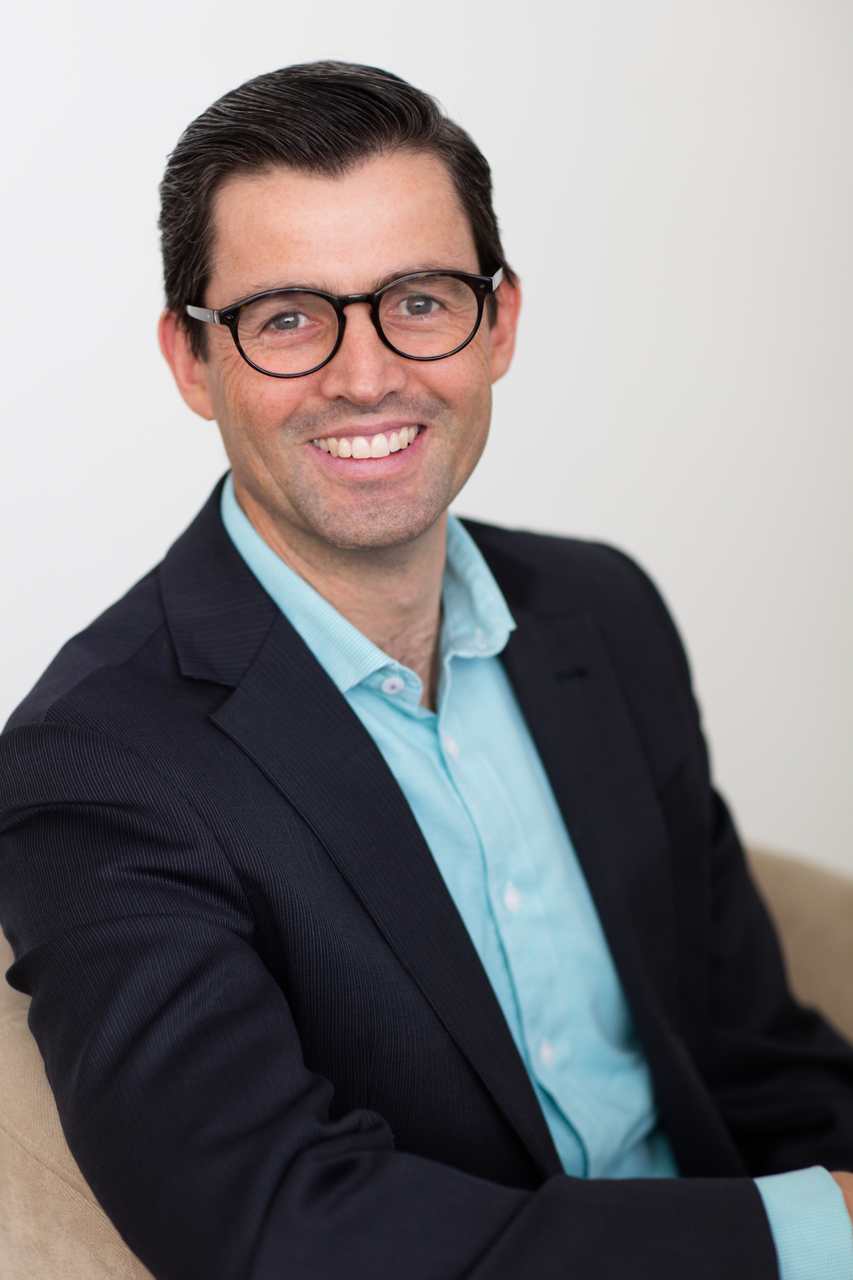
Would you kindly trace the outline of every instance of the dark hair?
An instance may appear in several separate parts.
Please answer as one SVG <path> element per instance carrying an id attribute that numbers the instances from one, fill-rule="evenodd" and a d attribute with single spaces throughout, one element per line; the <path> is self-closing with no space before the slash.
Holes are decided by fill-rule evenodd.
<path id="1" fill-rule="evenodd" d="M 487 162 L 466 131 L 445 116 L 434 99 L 387 71 L 363 65 L 326 61 L 287 67 L 257 77 L 223 96 L 187 127 L 168 160 L 161 187 L 161 230 L 166 302 L 187 330 L 194 350 L 202 354 L 205 325 L 186 316 L 186 304 L 202 305 L 209 274 L 214 196 L 226 179 L 282 167 L 324 176 L 339 176 L 368 158 L 398 150 L 431 153 L 444 162 L 470 224 L 482 273 L 493 275 L 500 266 L 513 279 L 503 254 L 498 226 L 492 205 L 491 171 Z"/>

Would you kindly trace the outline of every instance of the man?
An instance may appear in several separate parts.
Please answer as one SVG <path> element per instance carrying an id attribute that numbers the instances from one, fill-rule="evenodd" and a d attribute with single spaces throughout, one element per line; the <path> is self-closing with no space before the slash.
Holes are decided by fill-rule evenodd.
<path id="1" fill-rule="evenodd" d="M 162 564 L 61 653 L 4 733 L 0 904 L 16 957 L 9 981 L 32 995 L 31 1018 L 73 1155 L 128 1243 L 161 1280 L 509 1277 L 798 1279 L 853 1276 L 849 1165 L 853 1156 L 853 1054 L 826 1025 L 789 999 L 775 942 L 723 804 L 713 793 L 683 652 L 658 595 L 636 567 L 611 549 L 449 521 L 446 510 L 477 462 L 488 434 L 491 384 L 509 368 L 519 310 L 519 284 L 503 258 L 484 158 L 428 97 L 377 69 L 328 63 L 270 73 L 227 95 L 189 127 L 170 159 L 161 194 L 167 303 L 160 343 L 185 401 L 221 428 L 232 471 Z M 539 423 L 518 424 L 524 450 L 548 449 Z"/>

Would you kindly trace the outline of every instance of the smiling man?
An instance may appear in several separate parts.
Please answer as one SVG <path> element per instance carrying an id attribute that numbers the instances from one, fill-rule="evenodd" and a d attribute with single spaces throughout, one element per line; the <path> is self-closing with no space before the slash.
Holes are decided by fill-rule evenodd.
<path id="1" fill-rule="evenodd" d="M 377 69 L 328 62 L 266 74 L 225 96 L 189 127 L 170 158 L 161 193 L 166 294 L 160 342 L 185 401 L 220 428 L 232 469 L 162 564 L 61 653 L 3 733 L 0 911 L 17 959 L 8 980 L 32 996 L 31 1017 L 71 1150 L 107 1213 L 158 1280 L 512 1280 L 527 1275 L 557 1280 L 851 1280 L 850 1164 L 853 1160 L 853 1050 L 788 995 L 777 946 L 723 803 L 713 792 L 683 650 L 656 591 L 631 561 L 609 548 L 461 523 L 447 514 L 487 443 L 492 385 L 510 366 L 519 311 L 519 283 L 503 257 L 484 157 L 424 93 Z"/>
<path id="2" fill-rule="evenodd" d="M 230 460 L 236 501 L 264 542 L 380 649 L 422 678 L 425 704 L 435 709 L 441 588 L 444 568 L 447 508 L 471 473 L 485 446 L 491 411 L 491 384 L 505 372 L 511 359 L 520 291 L 498 265 L 495 276 L 483 276 L 472 227 L 445 162 L 434 152 L 398 148 L 364 156 L 341 175 L 294 171 L 289 168 L 232 173 L 218 190 L 210 228 L 215 247 L 205 297 L 208 308 L 172 306 L 161 320 L 161 344 L 183 395 L 194 411 L 218 422 Z M 186 327 L 186 315 L 213 323 L 202 333 Z"/>

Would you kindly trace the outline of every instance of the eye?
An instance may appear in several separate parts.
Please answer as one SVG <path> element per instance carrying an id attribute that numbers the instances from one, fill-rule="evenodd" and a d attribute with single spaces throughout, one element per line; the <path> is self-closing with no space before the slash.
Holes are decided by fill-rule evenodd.
<path id="1" fill-rule="evenodd" d="M 277 313 L 268 323 L 270 328 L 277 331 L 289 331 L 297 329 L 305 322 L 305 317 L 300 312 L 294 311 Z"/>
<path id="2" fill-rule="evenodd" d="M 413 294 L 401 300 L 400 306 L 404 310 L 405 314 L 412 316 L 422 316 L 431 314 L 438 306 L 435 299 L 424 294 Z"/>

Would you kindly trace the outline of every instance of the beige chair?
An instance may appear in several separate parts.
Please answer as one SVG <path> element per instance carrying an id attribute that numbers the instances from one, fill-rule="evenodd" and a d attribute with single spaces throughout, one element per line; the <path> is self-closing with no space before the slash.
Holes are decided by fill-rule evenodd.
<path id="1" fill-rule="evenodd" d="M 5 1280 L 143 1280 L 151 1274 L 129 1251 L 93 1197 L 66 1146 L 39 1052 L 26 1024 L 28 999 L 13 991 L 0 977 L 0 1279 Z M 749 854 L 753 872 L 779 930 L 794 991 L 803 1002 L 820 1008 L 849 1039 L 853 1034 L 853 881 L 782 856 L 756 850 Z M 0 976 L 12 962 L 11 950 L 0 933 Z"/>
<path id="2" fill-rule="evenodd" d="M 88 1188 L 66 1144 L 38 1048 L 27 1026 L 28 998 L 16 992 L 0 976 L 0 1279 L 5 1280 L 151 1280 L 151 1274 L 125 1245 Z M 5 937 L 0 932 L 0 975 L 12 964 L 13 956 Z"/>
<path id="3" fill-rule="evenodd" d="M 816 1008 L 849 1040 L 853 1043 L 853 879 L 780 854 L 753 848 L 748 853 L 752 873 L 778 931 L 792 990 L 801 1003 Z"/>

